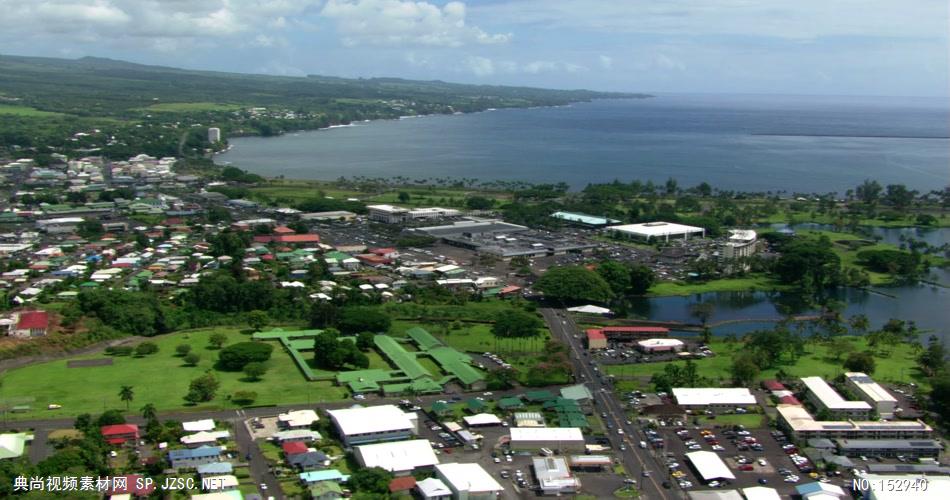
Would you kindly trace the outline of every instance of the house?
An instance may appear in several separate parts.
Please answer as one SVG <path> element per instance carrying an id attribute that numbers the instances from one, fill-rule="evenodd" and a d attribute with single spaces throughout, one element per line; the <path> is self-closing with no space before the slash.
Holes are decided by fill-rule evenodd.
<path id="1" fill-rule="evenodd" d="M 278 426 L 283 429 L 309 429 L 313 423 L 319 421 L 319 417 L 315 411 L 311 409 L 306 409 L 302 410 L 296 410 L 284 413 L 278 415 Z"/>
<path id="2" fill-rule="evenodd" d="M 19 313 L 15 327 L 11 331 L 11 336 L 22 338 L 26 338 L 44 336 L 47 334 L 49 326 L 49 314 L 44 311 L 27 311 Z"/>
<path id="3" fill-rule="evenodd" d="M 344 475 L 339 471 L 335 469 L 328 469 L 324 470 L 311 471 L 300 473 L 298 477 L 300 478 L 301 482 L 309 486 L 322 481 L 327 481 L 344 482 L 348 481 L 349 477 L 348 475 Z"/>
<path id="4" fill-rule="evenodd" d="M 343 498 L 343 490 L 337 481 L 321 481 L 311 485 L 309 488 L 310 498 L 313 500 L 337 500 Z"/>
<path id="5" fill-rule="evenodd" d="M 215 424 L 213 419 L 204 419 L 200 420 L 187 422 L 182 423 L 183 430 L 187 432 L 209 432 L 215 429 Z"/>
<path id="6" fill-rule="evenodd" d="M 313 442 L 321 440 L 321 435 L 315 431 L 300 429 L 280 431 L 272 435 L 273 439 L 281 443 L 297 441 L 306 442 Z"/>
<path id="7" fill-rule="evenodd" d="M 201 465 L 220 461 L 220 456 L 222 449 L 218 447 L 203 446 L 195 449 L 185 449 L 171 450 L 168 455 L 169 460 L 172 468 L 179 469 L 189 469 L 196 468 Z"/>
<path id="8" fill-rule="evenodd" d="M 223 492 L 237 490 L 239 485 L 239 482 L 236 476 L 232 475 L 222 475 L 218 476 L 214 476 L 202 479 L 202 485 L 205 490 L 211 492 Z"/>
<path id="9" fill-rule="evenodd" d="M 416 491 L 420 498 L 424 500 L 446 500 L 452 498 L 452 490 L 441 480 L 434 478 L 428 478 L 416 483 Z"/>
<path id="10" fill-rule="evenodd" d="M 110 445 L 122 445 L 130 441 L 134 444 L 139 438 L 139 429 L 137 425 L 133 424 L 118 424 L 114 425 L 102 426 L 100 430 L 102 435 Z"/>
<path id="11" fill-rule="evenodd" d="M 308 449 L 307 445 L 303 442 L 300 441 L 284 442 L 281 447 L 284 454 L 288 457 L 297 454 L 307 453 Z"/>
<path id="12" fill-rule="evenodd" d="M 554 495 L 573 494 L 579 492 L 581 485 L 580 480 L 575 476 L 571 472 L 566 459 L 562 457 L 536 457 L 531 461 L 535 472 L 535 476 L 538 480 L 540 489 L 543 495 Z"/>
<path id="13" fill-rule="evenodd" d="M 390 494 L 405 492 L 409 492 L 416 487 L 416 480 L 413 476 L 396 477 L 390 482 L 389 487 Z"/>
<path id="14" fill-rule="evenodd" d="M 210 446 L 215 444 L 220 440 L 226 440 L 230 438 L 230 431 L 225 431 L 209 432 L 204 431 L 184 436 L 180 440 L 181 443 L 190 448 L 196 448 L 202 446 Z"/>
<path id="15" fill-rule="evenodd" d="M 294 454 L 287 457 L 287 463 L 298 470 L 303 471 L 310 471 L 320 469 L 329 465 L 329 458 L 323 453 L 319 451 L 306 451 L 308 452 Z"/>
<path id="16" fill-rule="evenodd" d="M 197 468 L 197 472 L 202 478 L 207 477 L 223 475 L 229 475 L 233 473 L 233 465 L 229 462 L 216 462 L 199 465 Z"/>
<path id="17" fill-rule="evenodd" d="M 828 483 L 814 482 L 798 485 L 794 488 L 803 500 L 812 499 L 820 499 L 845 498 L 850 496 L 839 486 Z"/>

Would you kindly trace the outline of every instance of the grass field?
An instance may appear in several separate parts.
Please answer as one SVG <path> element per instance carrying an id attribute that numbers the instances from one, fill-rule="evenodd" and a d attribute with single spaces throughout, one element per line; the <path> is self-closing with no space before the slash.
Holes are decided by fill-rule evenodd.
<path id="1" fill-rule="evenodd" d="M 356 191 L 338 189 L 332 183 L 313 181 L 274 181 L 264 185 L 251 188 L 251 192 L 263 194 L 274 199 L 284 198 L 296 202 L 317 198 L 321 192 L 326 196 L 343 200 L 350 198 L 363 199 L 368 194 Z"/>
<path id="2" fill-rule="evenodd" d="M 835 360 L 828 343 L 807 343 L 805 353 L 794 365 L 786 365 L 762 371 L 756 380 L 774 379 L 779 367 L 793 377 L 810 376 L 820 376 L 829 380 L 846 371 L 843 367 L 841 361 Z M 886 351 L 879 350 L 875 353 L 876 369 L 872 375 L 878 382 L 915 382 L 923 387 L 927 386 L 926 380 L 916 368 L 916 355 L 911 345 L 899 344 Z M 743 345 L 739 342 L 727 342 L 721 339 L 714 339 L 710 346 L 716 355 L 695 361 L 700 376 L 711 379 L 714 384 L 727 384 L 731 379 L 732 360 Z M 606 372 L 624 379 L 624 389 L 649 389 L 649 379 L 654 374 L 662 371 L 665 363 L 641 363 L 625 365 L 607 365 L 603 367 Z M 855 351 L 867 350 L 867 340 L 863 337 L 852 336 L 847 338 L 852 344 Z"/>
<path id="3" fill-rule="evenodd" d="M 723 425 L 742 425 L 749 429 L 762 428 L 765 423 L 765 417 L 761 414 L 727 414 L 723 415 L 716 415 L 715 418 L 697 417 L 700 423 L 698 425 L 702 426 Z"/>
<path id="4" fill-rule="evenodd" d="M 355 198 L 365 202 L 395 204 L 412 207 L 438 205 L 461 207 L 468 196 L 481 196 L 501 201 L 509 200 L 512 196 L 508 193 L 483 191 L 459 188 L 394 188 L 381 192 L 366 192 L 338 188 L 335 183 L 322 181 L 273 180 L 264 185 L 251 188 L 252 192 L 263 194 L 274 199 L 286 199 L 296 202 L 317 197 L 321 191 L 326 196 L 343 200 L 350 198 Z M 399 192 L 406 192 L 411 196 L 408 202 L 399 201 Z"/>
<path id="5" fill-rule="evenodd" d="M 65 116 L 63 113 L 51 112 L 39 110 L 28 106 L 23 106 L 0 104 L 0 115 L 11 115 L 31 117 Z"/>
<path id="6" fill-rule="evenodd" d="M 689 283 L 674 281 L 664 281 L 656 284 L 648 290 L 650 296 L 683 296 L 710 292 L 780 290 L 784 286 L 767 275 L 753 275 L 747 277 L 712 280 L 704 283 Z"/>
<path id="7" fill-rule="evenodd" d="M 221 383 L 215 400 L 188 408 L 182 397 L 187 393 L 189 381 L 212 369 L 219 351 L 207 350 L 209 334 L 216 331 L 228 334 L 229 343 L 248 340 L 248 336 L 231 329 L 204 329 L 176 333 L 154 338 L 161 351 L 145 358 L 116 357 L 112 366 L 67 368 L 67 359 L 29 366 L 7 372 L 3 375 L 0 390 L 0 401 L 19 401 L 35 397 L 31 412 L 12 414 L 8 418 L 51 418 L 57 416 L 72 416 L 86 412 L 97 413 L 110 408 L 125 409 L 126 405 L 118 399 L 118 393 L 122 385 L 132 385 L 135 396 L 131 406 L 133 412 L 147 403 L 153 403 L 158 410 L 234 408 L 227 398 L 237 390 L 257 391 L 256 405 L 297 403 L 338 400 L 344 398 L 344 390 L 327 382 L 306 382 L 288 353 L 276 343 L 267 374 L 258 382 L 245 382 L 243 373 L 213 371 Z M 188 343 L 202 358 L 197 367 L 188 367 L 175 355 L 175 346 Z M 45 409 L 48 404 L 60 404 L 63 408 L 54 412 Z M 94 355 L 70 359 L 94 359 L 103 357 Z"/>
<path id="8" fill-rule="evenodd" d="M 208 102 L 174 102 L 170 103 L 162 103 L 151 105 L 142 110 L 157 112 L 190 112 L 213 111 L 231 111 L 241 109 L 242 106 L 234 104 L 227 104 Z"/>

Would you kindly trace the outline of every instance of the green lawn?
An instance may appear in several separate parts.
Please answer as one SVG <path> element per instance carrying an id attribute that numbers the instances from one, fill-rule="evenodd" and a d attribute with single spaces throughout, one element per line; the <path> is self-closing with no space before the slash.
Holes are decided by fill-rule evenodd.
<path id="1" fill-rule="evenodd" d="M 916 368 L 916 355 L 911 345 L 899 344 L 886 350 L 880 349 L 875 353 L 876 369 L 872 375 L 878 382 L 915 382 L 922 386 L 927 386 L 926 380 Z M 835 360 L 828 343 L 807 343 L 806 352 L 794 365 L 783 365 L 779 367 L 793 377 L 812 376 L 820 376 L 828 380 L 846 371 L 839 360 Z M 733 358 L 743 344 L 739 342 L 727 342 L 721 339 L 715 339 L 710 344 L 715 356 L 694 361 L 701 376 L 711 379 L 713 383 L 728 384 L 731 379 L 731 368 Z M 640 388 L 649 387 L 649 379 L 655 373 L 661 372 L 666 363 L 640 363 L 624 365 L 604 365 L 602 369 L 625 380 L 639 382 Z M 865 337 L 845 337 L 853 344 L 855 352 L 868 349 Z M 778 367 L 760 372 L 757 380 L 774 379 Z M 675 361 L 681 365 L 686 362 Z"/>
<path id="2" fill-rule="evenodd" d="M 161 347 L 159 353 L 142 358 L 116 357 L 111 366 L 67 368 L 67 359 L 11 370 L 3 375 L 0 400 L 18 401 L 30 397 L 35 398 L 31 412 L 11 414 L 9 418 L 50 418 L 56 416 L 71 416 L 86 412 L 97 413 L 109 408 L 124 409 L 126 405 L 118 399 L 118 393 L 122 385 L 132 385 L 135 397 L 130 406 L 133 411 L 150 402 L 161 411 L 187 409 L 234 408 L 226 398 L 238 390 L 251 390 L 259 394 L 255 404 L 284 404 L 338 400 L 344 398 L 344 390 L 327 382 L 306 382 L 289 355 L 276 343 L 267 374 L 259 382 L 245 382 L 243 373 L 213 371 L 221 383 L 215 400 L 192 407 L 186 407 L 183 398 L 191 380 L 212 369 L 218 352 L 207 348 L 209 335 L 216 330 L 227 334 L 231 343 L 250 339 L 234 329 L 204 329 L 159 336 L 152 340 Z M 185 367 L 180 358 L 174 356 L 176 346 L 182 343 L 192 345 L 192 351 L 200 354 L 202 358 L 197 367 Z M 63 406 L 54 413 L 45 409 L 51 403 Z M 72 359 L 97 359 L 105 356 L 91 355 Z"/>
<path id="3" fill-rule="evenodd" d="M 714 418 L 698 417 L 700 426 L 725 425 L 731 426 L 736 425 L 742 425 L 749 429 L 762 428 L 765 422 L 764 414 L 727 414 L 725 415 L 718 415 Z"/>
<path id="4" fill-rule="evenodd" d="M 807 223 L 834 224 L 837 219 L 831 215 L 803 212 L 779 212 L 768 217 L 758 218 L 756 222 L 765 224 L 782 223 Z M 858 225 L 863 226 L 886 227 L 896 228 L 916 226 L 916 212 L 900 219 L 892 220 L 887 220 L 864 218 L 859 219 Z M 938 220 L 934 227 L 946 227 L 950 226 L 950 218 L 938 212 L 931 212 Z"/>
<path id="5" fill-rule="evenodd" d="M 51 112 L 39 110 L 32 107 L 14 105 L 0 104 L 0 115 L 10 115 L 34 117 L 66 116 L 63 113 Z"/>
<path id="6" fill-rule="evenodd" d="M 733 278 L 713 280 L 703 283 L 690 283 L 675 281 L 661 281 L 649 289 L 650 296 L 673 296 L 678 295 L 683 296 L 701 293 L 714 292 L 764 290 L 777 290 L 783 288 L 781 284 L 767 275 L 757 275 L 740 278 Z"/>
<path id="7" fill-rule="evenodd" d="M 175 102 L 171 103 L 162 103 L 151 105 L 142 110 L 157 112 L 190 112 L 213 111 L 231 111 L 241 109 L 242 106 L 234 104 L 227 104 L 208 102 Z"/>

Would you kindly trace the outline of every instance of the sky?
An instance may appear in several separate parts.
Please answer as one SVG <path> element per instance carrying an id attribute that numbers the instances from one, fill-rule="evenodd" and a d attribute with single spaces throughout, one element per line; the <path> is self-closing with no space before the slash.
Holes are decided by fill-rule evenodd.
<path id="1" fill-rule="evenodd" d="M 950 3 L 946 0 L 471 0 L 465 1 L 413 0 L 0 0 L 0 53 L 71 58 L 93 56 L 196 69 L 287 75 L 315 74 L 348 77 L 395 77 L 460 82 L 621 91 L 912 96 L 950 96 Z"/>

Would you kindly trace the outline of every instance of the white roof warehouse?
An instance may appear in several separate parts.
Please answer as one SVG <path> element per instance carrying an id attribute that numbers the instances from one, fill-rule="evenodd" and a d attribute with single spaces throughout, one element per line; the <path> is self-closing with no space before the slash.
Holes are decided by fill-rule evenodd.
<path id="1" fill-rule="evenodd" d="M 327 411 L 346 444 L 355 444 L 367 442 L 403 439 L 415 434 L 417 430 L 417 416 L 413 413 L 406 413 L 394 405 L 380 405 L 382 406 L 362 407 Z"/>
<path id="2" fill-rule="evenodd" d="M 727 406 L 748 406 L 756 404 L 756 399 L 747 388 L 673 388 L 672 392 L 677 404 L 686 407 Z"/>
<path id="3" fill-rule="evenodd" d="M 363 467 L 379 467 L 396 474 L 409 473 L 418 468 L 430 467 L 439 463 L 438 458 L 433 451 L 428 440 L 418 439 L 416 440 L 402 441 L 356 446 L 354 450 L 354 455 Z"/>

